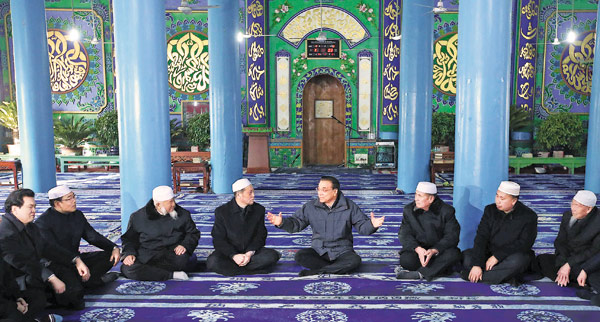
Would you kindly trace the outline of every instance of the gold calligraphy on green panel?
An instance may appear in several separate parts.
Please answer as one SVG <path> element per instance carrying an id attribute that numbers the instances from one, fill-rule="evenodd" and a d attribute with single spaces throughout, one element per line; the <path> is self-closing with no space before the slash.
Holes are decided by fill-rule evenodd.
<path id="1" fill-rule="evenodd" d="M 167 47 L 168 81 L 169 85 L 175 90 L 185 94 L 194 95 L 208 91 L 209 84 L 209 64 L 208 41 L 207 36 L 197 31 L 188 30 L 175 35 L 168 40 Z"/>
<path id="2" fill-rule="evenodd" d="M 76 89 L 84 82 L 89 70 L 89 60 L 84 47 L 79 41 L 68 41 L 66 37 L 66 31 L 54 29 L 49 29 L 47 35 L 49 55 L 51 92 L 59 94 L 67 93 Z"/>
<path id="3" fill-rule="evenodd" d="M 579 36 L 577 40 L 566 47 L 561 56 L 561 74 L 563 79 L 570 88 L 577 92 L 588 96 L 591 93 L 594 52 L 596 33 L 593 31 L 587 31 Z"/>
<path id="4" fill-rule="evenodd" d="M 433 82 L 435 87 L 444 94 L 451 95 L 456 95 L 457 67 L 457 56 L 458 34 L 457 32 L 451 32 L 437 39 L 434 44 L 433 69 Z"/>

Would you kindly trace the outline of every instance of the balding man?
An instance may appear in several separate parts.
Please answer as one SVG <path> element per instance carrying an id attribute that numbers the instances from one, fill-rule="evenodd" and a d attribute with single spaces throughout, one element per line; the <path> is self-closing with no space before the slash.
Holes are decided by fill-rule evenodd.
<path id="1" fill-rule="evenodd" d="M 158 281 L 172 279 L 187 280 L 188 276 L 184 270 L 192 265 L 194 251 L 198 244 L 200 233 L 192 219 L 189 211 L 176 204 L 173 190 L 168 186 L 159 186 L 153 190 L 152 199 L 143 207 L 131 215 L 126 233 L 122 235 L 123 249 L 122 253 L 123 261 L 121 268 L 122 273 L 128 278 L 136 280 L 151 281 Z"/>
<path id="2" fill-rule="evenodd" d="M 404 206 L 402 223 L 398 235 L 403 248 L 400 254 L 400 264 L 403 269 L 396 272 L 397 279 L 425 279 L 429 281 L 444 272 L 451 273 L 452 266 L 460 260 L 460 251 L 457 247 L 460 233 L 460 226 L 455 217 L 455 209 L 440 199 L 437 195 L 437 188 L 435 184 L 430 182 L 419 182 L 416 189 L 414 201 Z"/>
<path id="3" fill-rule="evenodd" d="M 464 258 L 463 265 L 465 269 L 460 275 L 464 279 L 473 282 L 482 282 L 490 284 L 499 284 L 504 282 L 517 283 L 520 274 L 526 271 L 534 255 L 531 249 L 537 236 L 537 214 L 532 210 L 519 201 L 520 187 L 517 183 L 509 181 L 503 181 L 498 188 L 495 199 L 495 203 L 486 206 L 477 231 L 473 248 L 466 250 L 463 254 Z"/>
<path id="4" fill-rule="evenodd" d="M 582 190 L 577 192 L 571 202 L 570 210 L 563 213 L 559 231 L 554 243 L 555 249 L 555 254 L 542 254 L 537 257 L 537 266 L 542 274 L 554 281 L 560 286 L 566 286 L 572 283 L 576 285 L 577 278 L 582 270 L 582 265 L 595 254 L 600 253 L 600 215 L 596 206 L 596 196 L 592 191 Z"/>
<path id="5" fill-rule="evenodd" d="M 254 200 L 254 189 L 249 179 L 239 179 L 231 185 L 234 196 L 230 201 L 215 210 L 215 222 L 211 232 L 215 251 L 207 259 L 207 269 L 228 276 L 265 273 L 279 260 L 280 255 L 277 251 L 265 247 L 267 235 L 265 224 L 265 208 Z"/>

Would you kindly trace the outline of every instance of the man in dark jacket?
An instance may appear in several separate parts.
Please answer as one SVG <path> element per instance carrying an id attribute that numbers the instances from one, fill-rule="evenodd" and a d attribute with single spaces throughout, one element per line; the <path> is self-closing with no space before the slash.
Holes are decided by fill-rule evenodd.
<path id="1" fill-rule="evenodd" d="M 120 252 L 117 245 L 98 233 L 89 223 L 83 213 L 77 207 L 75 194 L 66 186 L 58 186 L 49 190 L 48 195 L 51 207 L 46 210 L 35 222 L 40 229 L 43 236 L 47 241 L 58 245 L 65 249 L 74 257 L 79 256 L 90 270 L 90 279 L 82 283 L 84 287 L 96 287 L 115 280 L 118 276 L 117 272 L 105 274 L 120 261 Z M 104 250 L 84 253 L 79 252 L 80 241 L 83 237 L 90 244 Z"/>
<path id="2" fill-rule="evenodd" d="M 537 235 L 537 214 L 519 201 L 520 186 L 516 183 L 508 181 L 502 181 L 497 191 L 494 204 L 486 206 L 476 234 L 473 248 L 464 251 L 463 265 L 465 269 L 460 275 L 464 279 L 473 282 L 482 282 L 492 284 L 497 284 L 505 282 L 517 283 L 518 275 L 526 271 L 534 255 L 531 249 Z"/>
<path id="3" fill-rule="evenodd" d="M 356 269 L 361 263 L 361 257 L 353 251 L 352 226 L 362 235 L 371 235 L 384 223 L 384 217 L 375 218 L 372 211 L 370 220 L 355 203 L 345 197 L 340 190 L 339 180 L 330 176 L 322 176 L 317 189 L 318 197 L 306 203 L 291 217 L 282 218 L 281 213 L 275 215 L 269 212 L 268 219 L 273 225 L 290 233 L 300 232 L 310 224 L 312 231 L 312 247 L 298 251 L 295 257 L 296 263 L 308 268 L 300 272 L 300 276 L 323 274 L 346 274 Z"/>
<path id="4" fill-rule="evenodd" d="M 10 193 L 5 202 L 5 209 L 6 213 L 0 223 L 0 249 L 4 260 L 9 266 L 18 283 L 21 290 L 46 289 L 46 283 L 50 284 L 54 292 L 54 300 L 59 306 L 79 310 L 84 308 L 83 291 L 79 279 L 89 279 L 89 270 L 79 257 L 74 257 L 59 246 L 48 242 L 44 240 L 36 224 L 32 223 L 35 217 L 35 207 L 34 192 L 29 189 L 19 189 Z M 71 269 L 74 263 L 77 270 Z"/>
<path id="5" fill-rule="evenodd" d="M 567 286 L 570 282 L 575 283 L 584 263 L 595 254 L 600 253 L 600 215 L 596 206 L 596 196 L 593 192 L 585 190 L 578 191 L 571 202 L 571 210 L 563 213 L 559 231 L 554 243 L 555 249 L 555 254 L 542 254 L 537 257 L 537 267 L 543 275 L 554 281 L 560 286 Z"/>
<path id="6" fill-rule="evenodd" d="M 168 186 L 158 186 L 153 191 L 153 197 L 146 205 L 131 215 L 126 233 L 122 235 L 123 251 L 122 250 L 123 264 L 120 269 L 127 278 L 146 281 L 157 281 L 170 279 L 187 280 L 189 276 L 183 271 L 194 265 L 195 257 L 193 253 L 198 244 L 200 234 L 189 212 L 175 203 L 173 190 Z"/>
<path id="7" fill-rule="evenodd" d="M 223 275 L 230 276 L 248 274 L 266 273 L 266 269 L 273 266 L 279 259 L 280 255 L 277 251 L 265 247 L 267 232 L 265 225 L 265 208 L 254 201 L 254 191 L 253 187 L 248 179 L 239 179 L 231 186 L 235 198 L 215 209 L 215 221 L 212 231 L 213 244 L 216 250 L 207 258 L 207 269 Z"/>
<path id="8" fill-rule="evenodd" d="M 399 232 L 399 240 L 403 247 L 400 256 L 400 264 L 403 269 L 397 272 L 397 279 L 419 279 L 424 278 L 430 280 L 449 269 L 460 260 L 460 251 L 457 247 L 460 233 L 460 226 L 455 217 L 455 209 L 440 199 L 437 195 L 437 187 L 432 182 L 418 182 L 415 194 L 415 200 L 404 207 L 402 223 Z"/>
<path id="9" fill-rule="evenodd" d="M 20 290 L 9 266 L 4 260 L 0 258 L 0 321 L 31 321 L 35 315 L 43 309 L 46 301 L 46 298 L 43 290 L 35 289 L 24 291 Z"/>
<path id="10" fill-rule="evenodd" d="M 575 293 L 581 298 L 591 300 L 591 304 L 598 306 L 600 306 L 600 253 L 598 253 L 589 259 L 581 266 L 581 270 L 577 278 L 578 285 L 584 288 L 579 290 Z M 591 290 L 586 287 L 586 283 L 591 286 Z"/>

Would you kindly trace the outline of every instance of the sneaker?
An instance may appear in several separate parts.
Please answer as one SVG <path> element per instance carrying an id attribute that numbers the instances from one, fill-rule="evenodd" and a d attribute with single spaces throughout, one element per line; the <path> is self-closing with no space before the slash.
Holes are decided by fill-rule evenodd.
<path id="1" fill-rule="evenodd" d="M 178 280 L 188 280 L 189 278 L 187 274 L 183 271 L 177 271 L 173 272 L 173 279 Z"/>

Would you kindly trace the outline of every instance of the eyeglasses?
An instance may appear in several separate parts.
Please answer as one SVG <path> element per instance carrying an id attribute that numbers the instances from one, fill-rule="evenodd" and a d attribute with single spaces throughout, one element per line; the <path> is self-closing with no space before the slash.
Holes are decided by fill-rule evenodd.
<path id="1" fill-rule="evenodd" d="M 76 196 L 73 192 L 73 195 L 67 198 L 61 199 L 61 201 L 65 202 L 69 202 L 75 200 L 76 198 Z"/>

